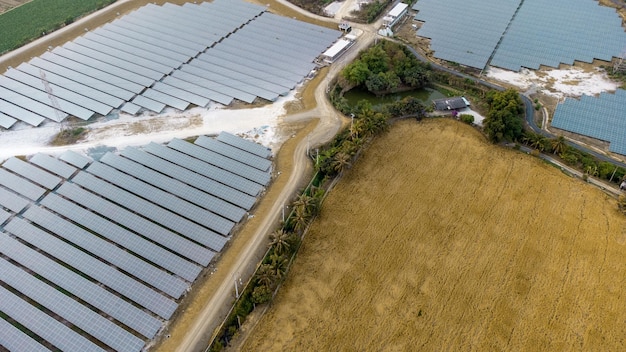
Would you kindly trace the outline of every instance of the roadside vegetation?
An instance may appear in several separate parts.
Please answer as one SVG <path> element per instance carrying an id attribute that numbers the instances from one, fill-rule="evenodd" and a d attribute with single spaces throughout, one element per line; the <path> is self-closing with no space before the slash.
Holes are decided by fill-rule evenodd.
<path id="1" fill-rule="evenodd" d="M 87 14 L 95 11 L 115 2 L 116 0 L 33 0 L 0 15 L 0 54 L 13 50 L 22 46 L 61 27 L 72 23 L 79 18 Z"/>

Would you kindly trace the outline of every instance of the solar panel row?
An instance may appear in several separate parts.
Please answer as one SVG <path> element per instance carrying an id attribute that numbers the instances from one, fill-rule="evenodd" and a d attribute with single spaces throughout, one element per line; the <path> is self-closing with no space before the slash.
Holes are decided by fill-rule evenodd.
<path id="1" fill-rule="evenodd" d="M 233 222 L 210 213 L 184 200 L 119 171 L 102 163 L 94 162 L 87 169 L 88 172 L 105 180 L 110 183 L 122 188 L 147 200 L 162 207 L 170 210 L 179 215 L 195 222 L 222 235 L 227 235 L 235 224 Z"/>
<path id="2" fill-rule="evenodd" d="M 252 196 L 256 196 L 260 194 L 262 186 L 254 182 L 210 164 L 202 161 L 191 156 L 177 151 L 168 147 L 154 143 L 144 146 L 144 150 L 154 155 L 212 179 L 216 181 Z"/>
<path id="3" fill-rule="evenodd" d="M 271 150 L 261 145 L 244 139 L 236 136 L 230 133 L 222 131 L 218 136 L 217 140 L 221 142 L 225 143 L 240 149 L 267 159 L 271 157 Z"/>
<path id="4" fill-rule="evenodd" d="M 572 64 L 576 61 L 592 62 L 594 58 L 610 62 L 613 56 L 618 56 L 626 46 L 626 34 L 623 29 L 620 18 L 612 7 L 600 6 L 595 2 L 584 0 L 567 1 L 563 0 L 546 2 L 537 0 L 532 0 L 524 2 L 508 29 L 492 60 L 491 65 L 517 71 L 522 67 L 538 69 L 541 64 L 557 68 L 560 63 Z"/>
<path id="5" fill-rule="evenodd" d="M 153 145 L 158 154 L 174 161 L 134 148 L 127 148 L 119 156 L 108 152 L 97 162 L 73 151 L 67 151 L 58 159 L 42 154 L 35 154 L 28 162 L 15 158 L 8 159 L 0 170 L 0 228 L 0 247 L 3 255 L 12 261 L 0 259 L 0 278 L 4 286 L 39 304 L 51 313 L 114 350 L 138 351 L 144 347 L 144 341 L 126 330 L 131 329 L 151 339 L 162 326 L 158 317 L 168 320 L 177 307 L 176 299 L 180 298 L 215 254 L 210 249 L 220 251 L 228 239 L 211 230 L 228 235 L 233 226 L 255 202 L 255 197 L 205 176 L 204 170 L 221 170 L 213 175 L 229 182 L 243 178 L 224 169 L 224 163 L 269 174 L 270 161 L 222 142 L 212 141 L 203 136 L 200 143 L 216 148 L 220 153 L 180 140 L 172 141 L 178 148 L 193 151 L 194 157 L 165 146 Z M 57 346 L 58 337 L 44 334 L 33 324 L 26 327 L 49 343 Z M 0 333 L 0 345 L 4 336 L 14 336 L 14 328 Z M 28 345 L 34 341 L 25 338 L 15 337 L 20 344 Z M 237 143 L 233 142 L 254 150 L 254 142 Z M 265 172 L 247 164 L 269 169 Z M 246 180 L 256 187 L 262 186 Z"/>
<path id="6" fill-rule="evenodd" d="M 0 345 L 10 351 L 21 351 L 44 352 L 49 352 L 49 349 L 48 349 L 19 329 L 5 320 L 0 318 Z"/>
<path id="7" fill-rule="evenodd" d="M 169 274 L 140 259 L 112 244 L 113 242 L 146 259 L 153 263 L 191 281 L 195 279 L 200 270 L 197 266 L 150 242 L 138 237 L 131 232 L 77 205 L 54 194 L 50 194 L 42 200 L 41 204 L 72 221 L 97 233 L 109 240 L 109 242 L 95 236 L 89 236 L 86 231 L 79 245 L 99 257 L 106 260 L 114 265 L 175 298 L 179 298 L 188 287 L 184 281 Z M 40 217 L 41 221 L 50 220 L 49 225 L 44 226 L 52 231 L 61 228 L 52 223 L 55 219 L 48 213 L 42 213 Z M 63 220 L 58 222 L 66 224 Z"/>
<path id="8" fill-rule="evenodd" d="M 82 272 L 162 317 L 168 319 L 176 308 L 176 303 L 111 266 L 40 229 L 19 218 L 15 218 L 4 227 L 8 231 Z M 48 211 L 38 207 L 31 207 L 24 214 L 25 218 L 49 230 L 58 236 L 67 240 L 92 253 L 114 265 L 119 264 L 123 266 L 119 269 L 126 270 L 132 274 L 141 275 L 141 271 L 146 268 L 129 268 L 130 263 L 138 263 L 138 261 L 130 259 L 114 249 L 109 242 L 91 240 L 88 232 L 62 219 Z"/>
<path id="9" fill-rule="evenodd" d="M 62 318 L 118 351 L 140 351 L 144 345 L 143 341 L 107 319 L 57 290 L 5 260 L 0 257 L 0 270 L 3 274 L 2 281 L 16 290 L 32 299 Z"/>
<path id="10" fill-rule="evenodd" d="M 1 165 L 5 168 L 50 190 L 54 189 L 56 187 L 61 183 L 62 179 L 47 172 L 15 157 L 11 157 Z"/>
<path id="11" fill-rule="evenodd" d="M 204 191 L 249 211 L 257 199 L 240 191 L 220 183 L 214 180 L 199 174 L 168 161 L 148 153 L 132 147 L 127 147 L 121 153 L 121 155 L 160 172 L 196 188 Z"/>
<path id="12" fill-rule="evenodd" d="M 59 194 L 115 222 L 162 246 L 171 250 L 181 256 L 186 257 L 206 267 L 214 255 L 213 252 L 190 241 L 152 222 L 105 199 L 83 189 L 71 183 L 65 183 L 57 190 Z M 193 281 L 199 272 L 199 268 L 193 270 L 190 268 L 185 270 L 195 274 L 189 277 L 185 277 L 188 281 Z"/>
<path id="13" fill-rule="evenodd" d="M 268 172 L 264 172 L 229 158 L 225 157 L 201 147 L 184 141 L 179 139 L 173 139 L 168 145 L 168 147 L 174 149 L 198 159 L 214 165 L 218 167 L 257 183 L 261 185 L 266 185 L 269 183 L 271 176 Z"/>
<path id="14" fill-rule="evenodd" d="M 27 328 L 62 350 L 69 351 L 99 351 L 104 352 L 105 350 L 101 348 L 68 327 L 28 303 L 10 291 L 0 285 L 0 295 L 2 298 L 0 301 L 0 311 L 8 315 Z"/>
<path id="15" fill-rule="evenodd" d="M 241 162 L 265 172 L 269 170 L 271 164 L 270 160 L 242 150 L 212 138 L 205 136 L 199 136 L 194 143 L 212 151 Z"/>
<path id="16" fill-rule="evenodd" d="M 157 319 L 95 283 L 87 279 L 64 266 L 10 237 L 5 233 L 0 233 L 0 243 L 3 254 L 68 292 L 77 297 L 146 337 L 151 338 L 155 335 L 162 324 Z M 31 227 L 21 219 L 15 219 L 8 223 L 11 227 L 4 230 L 12 233 L 24 231 L 29 234 Z"/>
<path id="17" fill-rule="evenodd" d="M 66 179 L 70 178 L 72 174 L 76 171 L 76 168 L 68 165 L 48 155 L 40 153 L 36 153 L 33 157 L 30 158 L 29 162 L 37 166 L 59 176 Z"/>
<path id="18" fill-rule="evenodd" d="M 91 191 L 100 195 L 159 224 L 188 238 L 196 242 L 206 246 L 218 252 L 222 249 L 228 239 L 219 235 L 212 231 L 192 222 L 135 195 L 100 179 L 86 172 L 81 172 L 72 178 L 72 181 Z"/>
<path id="19" fill-rule="evenodd" d="M 626 36 L 621 25 L 621 21 L 613 9 L 587 0 L 562 0 L 546 2 L 542 0 L 522 1 L 518 0 L 498 1 L 467 2 L 456 0 L 443 3 L 433 0 L 421 0 L 412 7 L 418 11 L 415 20 L 425 22 L 417 32 L 418 35 L 431 39 L 431 48 L 435 53 L 435 57 L 472 67 L 484 69 L 493 53 L 489 64 L 511 70 L 517 71 L 523 67 L 538 69 L 540 65 L 558 67 L 560 63 L 572 64 L 576 61 L 592 62 L 594 58 L 609 61 L 626 47 Z M 463 8 L 464 15 L 449 21 L 451 8 Z"/>
<path id="20" fill-rule="evenodd" d="M 579 100 L 569 98 L 557 106 L 552 121 L 552 126 L 575 133 L 610 142 L 609 150 L 626 156 L 626 123 L 623 118 L 626 108 L 626 90 L 619 89 L 614 93 L 603 93 L 598 97 L 584 96 Z"/>
<path id="21" fill-rule="evenodd" d="M 131 160 L 109 153 L 105 154 L 100 161 L 125 173 L 142 180 L 147 183 L 159 188 L 189 202 L 202 207 L 216 214 L 235 222 L 240 221 L 246 212 L 242 209 L 185 184 L 146 167 Z"/>
<path id="22" fill-rule="evenodd" d="M 45 189 L 34 184 L 16 175 L 5 170 L 0 168 L 0 184 L 29 199 L 34 201 L 40 198 L 46 191 Z"/>

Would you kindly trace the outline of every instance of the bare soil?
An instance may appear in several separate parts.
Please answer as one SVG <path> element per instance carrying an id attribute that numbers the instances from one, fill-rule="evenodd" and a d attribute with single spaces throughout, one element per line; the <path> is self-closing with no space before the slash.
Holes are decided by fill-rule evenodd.
<path id="1" fill-rule="evenodd" d="M 389 133 L 375 141 L 326 199 L 321 215 L 311 227 L 287 280 L 270 309 L 245 344 L 245 351 L 314 351 L 501 350 L 624 350 L 626 342 L 626 308 L 623 291 L 626 278 L 626 218 L 618 212 L 615 200 L 597 189 L 569 176 L 531 156 L 488 144 L 480 133 L 468 126 L 448 119 L 405 121 L 395 124 Z"/>
<path id="2" fill-rule="evenodd" d="M 0 13 L 6 12 L 7 11 L 22 4 L 23 4 L 28 2 L 32 0 L 0 0 Z"/>

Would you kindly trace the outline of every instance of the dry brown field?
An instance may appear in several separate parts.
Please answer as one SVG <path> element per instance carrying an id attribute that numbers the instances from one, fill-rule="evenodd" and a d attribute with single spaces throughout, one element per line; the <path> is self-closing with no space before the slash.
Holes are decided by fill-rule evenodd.
<path id="1" fill-rule="evenodd" d="M 616 201 L 595 188 L 569 176 L 529 155 L 491 145 L 477 131 L 466 125 L 447 119 L 404 121 L 393 126 L 390 132 L 376 140 L 338 184 L 325 201 L 321 215 L 312 225 L 289 275 L 271 307 L 244 344 L 245 351 L 502 351 L 567 351 L 574 350 L 619 351 L 626 348 L 626 246 L 625 217 L 617 212 Z"/>

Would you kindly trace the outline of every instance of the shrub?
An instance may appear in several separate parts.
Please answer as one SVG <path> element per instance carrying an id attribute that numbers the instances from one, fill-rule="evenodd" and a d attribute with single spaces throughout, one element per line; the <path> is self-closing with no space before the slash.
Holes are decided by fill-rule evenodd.
<path id="1" fill-rule="evenodd" d="M 460 116 L 460 120 L 465 123 L 472 125 L 474 122 L 474 116 L 469 114 L 461 114 Z"/>

